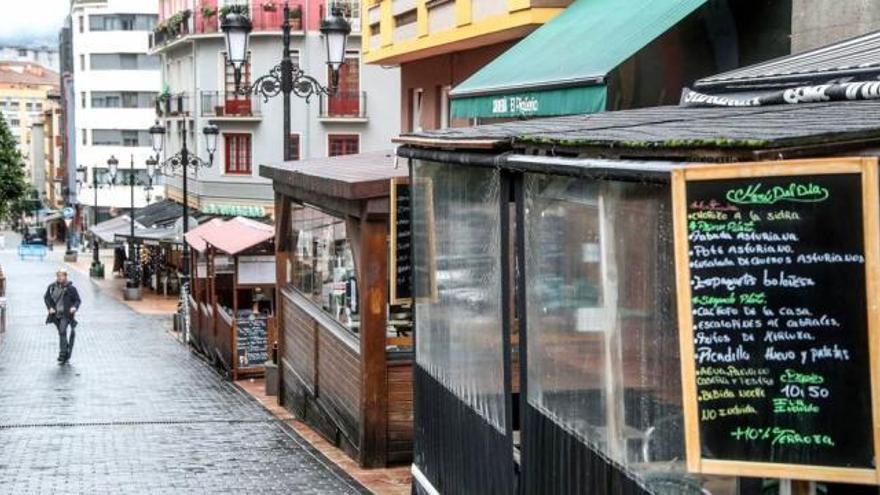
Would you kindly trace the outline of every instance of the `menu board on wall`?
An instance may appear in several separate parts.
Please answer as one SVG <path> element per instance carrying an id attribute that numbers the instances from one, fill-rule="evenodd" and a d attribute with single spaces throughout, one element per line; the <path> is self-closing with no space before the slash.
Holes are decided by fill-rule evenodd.
<path id="1" fill-rule="evenodd" d="M 391 245 L 391 250 L 389 258 L 390 287 L 390 298 L 391 304 L 407 304 L 411 302 L 412 296 L 412 227 L 411 223 L 412 199 L 408 178 L 396 178 L 391 181 L 390 223 L 391 233 L 390 237 Z"/>
<path id="2" fill-rule="evenodd" d="M 214 274 L 229 274 L 234 273 L 235 266 L 233 257 L 225 255 L 215 255 L 213 259 L 214 270 Z"/>
<path id="3" fill-rule="evenodd" d="M 249 316 L 239 316 L 236 320 L 236 338 L 238 362 L 238 368 L 245 368 L 259 366 L 263 365 L 268 359 L 268 319 L 263 316 L 257 316 L 253 317 Z"/>
<path id="4" fill-rule="evenodd" d="M 690 167 L 673 172 L 677 286 L 688 470 L 702 473 L 868 483 L 879 483 L 875 458 L 878 442 L 877 409 L 877 371 L 878 181 L 876 159 L 835 159 L 825 160 Z"/>
<path id="5" fill-rule="evenodd" d="M 274 285 L 276 280 L 276 260 L 274 255 L 242 255 L 238 257 L 238 285 Z"/>

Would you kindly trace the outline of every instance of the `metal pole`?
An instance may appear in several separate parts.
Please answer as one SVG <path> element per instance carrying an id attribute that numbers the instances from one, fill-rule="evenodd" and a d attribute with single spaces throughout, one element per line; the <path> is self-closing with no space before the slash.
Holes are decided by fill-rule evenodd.
<path id="1" fill-rule="evenodd" d="M 135 244 L 135 196 L 134 192 L 135 178 L 135 162 L 134 155 L 132 152 L 131 156 L 129 181 L 130 191 L 130 227 L 129 250 L 129 280 L 131 287 L 135 287 L 136 270 L 135 265 L 136 260 L 134 242 Z"/>
<path id="2" fill-rule="evenodd" d="M 189 229 L 188 184 L 188 171 L 190 159 L 187 147 L 187 132 L 186 124 L 184 124 L 182 140 L 181 161 L 183 169 L 183 221 L 182 225 L 183 229 L 183 236 L 182 241 L 183 245 L 182 264 L 181 302 L 180 305 L 181 317 L 180 319 L 183 323 L 184 344 L 187 345 L 190 341 L 190 327 L 188 315 L 189 273 L 189 248 L 185 236 Z"/>
<path id="3" fill-rule="evenodd" d="M 187 148 L 187 128 L 184 126 L 182 141 L 181 161 L 183 168 L 183 186 L 183 233 L 184 235 L 189 231 L 188 183 L 189 151 Z M 183 246 L 183 275 L 186 280 L 188 277 L 188 272 L 189 250 L 187 244 L 184 239 Z"/>
<path id="4" fill-rule="evenodd" d="M 94 168 L 92 169 L 93 179 L 94 214 L 93 226 L 97 226 L 98 220 L 97 216 L 98 210 L 98 202 L 97 191 L 98 185 L 97 176 L 97 172 Z M 100 264 L 99 257 L 97 234 L 93 234 L 93 269 L 97 274 L 97 268 Z"/>
<path id="5" fill-rule="evenodd" d="M 291 26 L 289 21 L 290 17 L 290 10 L 288 2 L 285 2 L 284 11 L 284 18 L 282 26 L 283 38 L 283 55 L 281 63 L 281 71 L 282 77 L 281 88 L 283 95 L 283 128 L 284 136 L 282 141 L 283 145 L 283 156 L 285 161 L 291 160 L 289 143 L 291 132 L 291 94 L 293 89 L 292 72 L 293 67 L 291 57 Z"/>

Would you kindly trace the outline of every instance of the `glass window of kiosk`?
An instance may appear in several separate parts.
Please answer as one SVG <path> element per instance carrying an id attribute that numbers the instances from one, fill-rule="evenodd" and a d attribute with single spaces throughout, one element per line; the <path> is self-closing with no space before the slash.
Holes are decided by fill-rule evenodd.
<path id="1" fill-rule="evenodd" d="M 669 189 L 644 184 L 603 182 L 536 174 L 525 174 L 525 230 L 528 404 L 646 483 L 664 489 L 674 486 L 681 493 L 699 493 L 706 486 L 686 475 L 678 339 L 674 308 L 674 272 Z M 712 494 L 728 493 L 714 487 Z"/>
<path id="2" fill-rule="evenodd" d="M 418 364 L 440 383 L 459 397 L 502 433 L 506 429 L 504 383 L 501 286 L 502 282 L 501 251 L 500 177 L 497 170 L 458 167 L 434 162 L 414 161 L 414 181 L 420 192 L 413 195 L 413 219 L 414 269 L 416 276 L 416 328 L 420 329 L 416 341 Z M 420 294 L 420 277 L 434 272 L 436 288 Z M 423 222 L 434 223 L 432 227 Z"/>
<path id="3" fill-rule="evenodd" d="M 290 279 L 293 286 L 340 323 L 355 334 L 359 333 L 360 321 L 358 303 L 358 285 L 354 258 L 351 243 L 347 235 L 346 221 L 330 215 L 311 207 L 294 207 L 291 213 L 294 242 L 290 270 Z"/>

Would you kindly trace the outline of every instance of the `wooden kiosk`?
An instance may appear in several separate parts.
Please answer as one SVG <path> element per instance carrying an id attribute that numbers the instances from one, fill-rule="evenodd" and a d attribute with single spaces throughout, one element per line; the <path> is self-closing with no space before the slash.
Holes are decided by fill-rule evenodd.
<path id="1" fill-rule="evenodd" d="M 192 251 L 190 258 L 190 272 L 192 276 L 191 288 L 188 300 L 188 308 L 190 324 L 190 341 L 195 348 L 210 358 L 213 356 L 215 333 L 212 298 L 208 274 L 208 264 L 207 260 L 208 246 L 201 235 L 208 231 L 222 226 L 224 222 L 220 219 L 213 219 L 190 230 L 186 235 L 186 240 Z"/>
<path id="2" fill-rule="evenodd" d="M 406 177 L 407 170 L 396 167 L 389 151 L 260 167 L 262 176 L 273 180 L 276 197 L 276 232 L 279 334 L 280 401 L 367 468 L 411 462 L 412 455 L 413 422 L 412 395 L 412 342 L 411 313 L 407 301 L 389 301 L 389 270 L 392 179 Z"/>
<path id="3" fill-rule="evenodd" d="M 234 379 L 264 374 L 264 363 L 269 360 L 275 340 L 275 283 L 274 228 L 240 216 L 227 221 L 214 220 L 188 233 L 188 242 L 198 254 L 193 257 L 194 288 L 190 302 L 191 322 L 198 322 L 198 328 L 193 330 L 192 335 L 199 348 Z"/>

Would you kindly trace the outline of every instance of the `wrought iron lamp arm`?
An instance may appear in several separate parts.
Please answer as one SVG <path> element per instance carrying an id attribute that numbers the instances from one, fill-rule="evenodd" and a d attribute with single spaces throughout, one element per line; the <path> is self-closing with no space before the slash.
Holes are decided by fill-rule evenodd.
<path id="1" fill-rule="evenodd" d="M 213 157 L 209 160 L 205 160 L 191 152 L 183 153 L 185 152 L 181 151 L 163 161 L 156 160 L 158 161 L 157 169 L 174 170 L 182 169 L 184 166 L 188 166 L 192 170 L 196 170 L 200 168 L 211 168 L 213 161 Z M 186 160 L 184 157 L 186 154 Z"/>
<path id="2" fill-rule="evenodd" d="M 325 86 L 312 76 L 308 75 L 298 66 L 290 63 L 287 72 L 291 86 L 285 89 L 285 63 L 283 62 L 274 67 L 270 72 L 256 79 L 251 86 L 243 85 L 235 92 L 243 97 L 251 94 L 261 96 L 264 102 L 281 94 L 288 92 L 308 101 L 315 95 L 324 95 L 333 96 L 339 88 L 334 80 L 330 86 Z"/>

